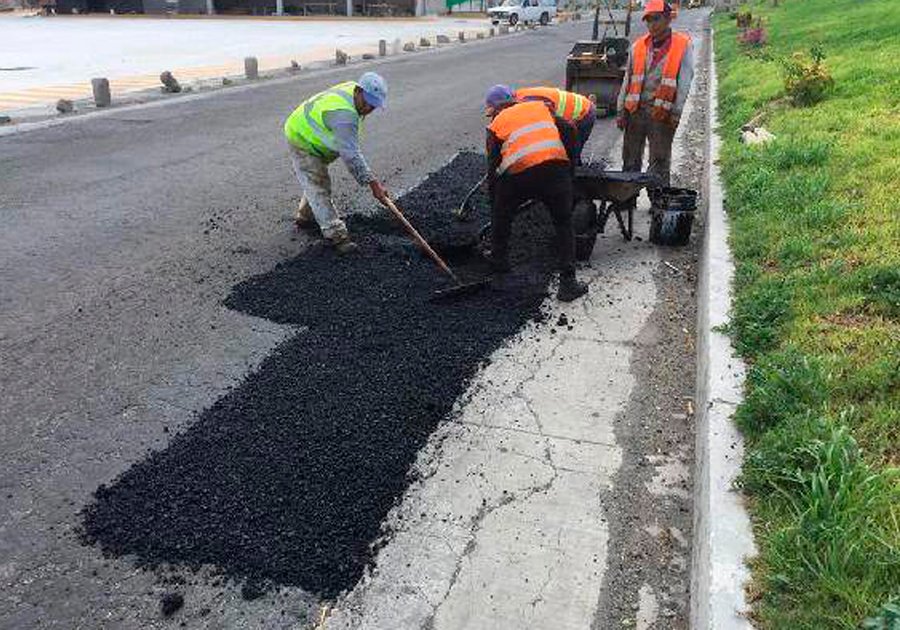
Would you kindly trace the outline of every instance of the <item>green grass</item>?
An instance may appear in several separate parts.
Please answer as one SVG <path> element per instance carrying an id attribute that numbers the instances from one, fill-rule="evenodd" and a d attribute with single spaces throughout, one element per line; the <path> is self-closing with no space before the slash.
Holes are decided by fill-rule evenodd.
<path id="1" fill-rule="evenodd" d="M 770 43 L 761 50 L 746 51 L 737 42 L 736 23 L 725 15 L 716 16 L 716 50 L 719 78 L 719 111 L 723 140 L 722 167 L 736 263 L 735 298 L 730 329 L 737 349 L 750 363 L 745 399 L 736 416 L 748 444 L 741 484 L 749 498 L 759 554 L 753 563 L 754 618 L 760 628 L 809 629 L 880 627 L 900 629 L 900 484 L 900 191 L 900 0 L 781 0 L 778 6 L 758 0 L 744 6 L 765 21 Z M 784 92 L 780 59 L 821 46 L 834 84 L 824 100 L 809 108 L 792 107 Z M 750 148 L 739 143 L 739 128 L 758 115 L 778 139 L 767 146 Z"/>

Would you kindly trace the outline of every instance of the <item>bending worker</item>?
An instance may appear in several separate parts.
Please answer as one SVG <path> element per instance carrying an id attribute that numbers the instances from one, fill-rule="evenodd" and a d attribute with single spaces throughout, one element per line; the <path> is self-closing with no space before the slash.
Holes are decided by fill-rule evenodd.
<path id="1" fill-rule="evenodd" d="M 539 200 L 549 209 L 556 232 L 560 277 L 557 299 L 570 302 L 587 292 L 587 286 L 575 279 L 575 238 L 572 220 L 573 192 L 571 164 L 568 154 L 574 147 L 573 129 L 569 124 L 554 117 L 543 101 L 518 102 L 508 86 L 495 85 L 486 94 L 486 113 L 491 119 L 487 132 L 487 184 L 492 203 L 492 241 L 491 264 L 500 273 L 510 270 L 508 246 L 514 212 L 522 202 L 532 199 Z"/>
<path id="2" fill-rule="evenodd" d="M 589 98 L 580 94 L 551 87 L 528 87 L 515 90 L 514 95 L 517 101 L 542 100 L 548 104 L 556 117 L 560 118 L 570 123 L 576 128 L 577 138 L 573 156 L 576 163 L 580 165 L 582 151 L 592 132 L 596 119 L 596 109 L 593 101 Z"/>
<path id="3" fill-rule="evenodd" d="M 649 33 L 636 40 L 632 46 L 629 62 L 619 96 L 617 126 L 624 131 L 623 155 L 623 171 L 642 171 L 644 146 L 649 143 L 649 172 L 657 176 L 660 186 L 669 186 L 672 143 L 690 88 L 694 72 L 693 48 L 690 36 L 670 29 L 673 13 L 671 4 L 664 0 L 647 0 L 643 17 Z M 651 201 L 655 197 L 651 190 Z"/>
<path id="4" fill-rule="evenodd" d="M 383 204 L 389 195 L 373 174 L 360 150 L 359 143 L 360 126 L 364 117 L 383 105 L 387 95 L 387 85 L 382 77 L 372 72 L 365 72 L 359 80 L 342 83 L 311 97 L 297 107 L 284 123 L 284 132 L 289 144 L 293 170 L 303 190 L 303 195 L 296 212 L 295 220 L 298 227 L 312 226 L 317 223 L 323 235 L 335 248 L 338 253 L 345 254 L 356 250 L 357 246 L 350 238 L 345 224 L 334 207 L 328 165 L 340 156 L 350 172 L 360 185 L 368 185 L 375 199 Z"/>

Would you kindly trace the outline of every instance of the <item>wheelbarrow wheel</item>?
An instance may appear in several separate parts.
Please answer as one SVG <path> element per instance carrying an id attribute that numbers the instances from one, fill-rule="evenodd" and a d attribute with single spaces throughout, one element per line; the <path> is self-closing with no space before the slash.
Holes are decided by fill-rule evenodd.
<path id="1" fill-rule="evenodd" d="M 573 208 L 572 224 L 576 237 L 576 260 L 585 261 L 589 259 L 595 245 L 598 232 L 597 207 L 594 200 L 577 196 Z"/>

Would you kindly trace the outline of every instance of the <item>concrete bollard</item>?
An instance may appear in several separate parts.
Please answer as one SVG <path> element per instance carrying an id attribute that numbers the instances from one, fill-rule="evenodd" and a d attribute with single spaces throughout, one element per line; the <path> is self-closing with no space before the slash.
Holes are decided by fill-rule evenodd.
<path id="1" fill-rule="evenodd" d="M 372 60 L 376 59 L 376 55 L 371 53 L 365 53 L 361 56 L 363 60 Z"/>
<path id="2" fill-rule="evenodd" d="M 408 52 L 414 52 L 416 49 L 414 42 L 408 42 L 403 45 L 403 51 Z"/>
<path id="3" fill-rule="evenodd" d="M 460 31 L 458 34 L 458 40 L 461 42 L 465 42 L 466 40 L 465 32 L 464 31 Z"/>
<path id="4" fill-rule="evenodd" d="M 104 78 L 95 78 L 91 80 L 93 95 L 96 107 L 100 108 L 109 106 L 111 103 L 111 93 L 108 79 Z"/>
<path id="5" fill-rule="evenodd" d="M 431 46 L 431 42 L 429 38 L 421 37 L 419 41 L 419 46 L 423 48 L 426 48 Z"/>
<path id="6" fill-rule="evenodd" d="M 164 71 L 160 76 L 160 81 L 163 85 L 161 89 L 162 93 L 178 93 L 182 91 L 182 87 L 180 84 L 170 71 Z"/>
<path id="7" fill-rule="evenodd" d="M 436 38 L 438 44 L 449 44 L 451 40 L 449 39 L 451 38 L 446 35 L 439 34 Z"/>
<path id="8" fill-rule="evenodd" d="M 397 38 L 393 41 L 392 48 L 392 54 L 395 55 L 400 54 L 402 50 L 402 44 L 401 39 Z"/>
<path id="9" fill-rule="evenodd" d="M 493 27 L 489 29 L 489 37 L 494 37 L 495 35 L 495 30 Z"/>
<path id="10" fill-rule="evenodd" d="M 501 25 L 499 28 L 499 34 L 501 35 L 505 35 L 509 34 L 509 26 L 507 25 Z"/>
<path id="11" fill-rule="evenodd" d="M 349 60 L 349 55 L 345 52 L 339 49 L 336 49 L 335 54 L 335 61 L 336 65 L 346 65 Z"/>
<path id="12" fill-rule="evenodd" d="M 254 80 L 258 79 L 258 61 L 256 57 L 246 57 L 244 60 L 244 65 L 245 77 L 249 80 Z"/>
<path id="13" fill-rule="evenodd" d="M 480 31 L 476 33 L 476 39 L 481 40 L 485 38 L 485 33 Z"/>
<path id="14" fill-rule="evenodd" d="M 378 54 L 381 58 L 387 56 L 387 41 L 382 38 L 379 42 Z"/>
<path id="15" fill-rule="evenodd" d="M 56 110 L 61 114 L 65 114 L 74 112 L 74 105 L 72 101 L 67 99 L 59 99 L 56 104 Z"/>

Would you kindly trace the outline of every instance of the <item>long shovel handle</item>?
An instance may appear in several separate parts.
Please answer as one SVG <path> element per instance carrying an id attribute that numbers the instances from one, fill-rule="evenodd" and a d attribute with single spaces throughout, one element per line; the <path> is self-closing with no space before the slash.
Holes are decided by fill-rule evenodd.
<path id="1" fill-rule="evenodd" d="M 458 284 L 461 284 L 456 275 L 438 254 L 431 247 L 415 228 L 406 218 L 390 198 L 385 198 L 385 204 L 395 217 L 399 221 L 410 236 L 428 255 L 440 268 Z"/>

